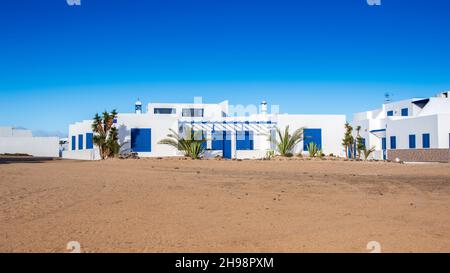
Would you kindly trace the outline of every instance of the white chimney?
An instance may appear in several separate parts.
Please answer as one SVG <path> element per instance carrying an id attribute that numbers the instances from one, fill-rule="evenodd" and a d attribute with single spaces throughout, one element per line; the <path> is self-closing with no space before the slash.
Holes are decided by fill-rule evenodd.
<path id="1" fill-rule="evenodd" d="M 261 114 L 266 115 L 268 110 L 267 102 L 265 101 L 264 100 L 261 104 L 260 108 Z"/>

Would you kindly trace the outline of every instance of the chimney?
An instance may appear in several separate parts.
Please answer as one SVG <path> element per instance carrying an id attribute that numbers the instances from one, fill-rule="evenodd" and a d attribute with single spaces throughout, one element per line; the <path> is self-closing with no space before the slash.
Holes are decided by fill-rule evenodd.
<path id="1" fill-rule="evenodd" d="M 268 102 L 265 101 L 261 102 L 260 108 L 261 114 L 266 115 L 268 110 L 267 103 Z"/>

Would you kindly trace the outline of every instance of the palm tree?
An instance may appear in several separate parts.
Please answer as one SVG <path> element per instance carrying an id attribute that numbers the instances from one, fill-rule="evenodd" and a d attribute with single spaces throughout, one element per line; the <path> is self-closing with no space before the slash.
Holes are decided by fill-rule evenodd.
<path id="1" fill-rule="evenodd" d="M 117 156 L 119 154 L 120 146 L 118 142 L 118 132 L 117 128 L 113 126 L 118 114 L 116 110 L 113 110 L 111 113 L 104 111 L 101 116 L 97 113 L 94 118 L 92 126 L 92 129 L 95 134 L 93 138 L 93 142 L 99 149 L 101 158 L 104 159 L 111 157 Z"/>
<path id="2" fill-rule="evenodd" d="M 170 129 L 171 134 L 170 132 L 167 136 L 167 138 L 161 140 L 158 144 L 162 144 L 171 146 L 175 148 L 180 151 L 183 151 L 185 156 L 192 157 L 190 158 L 196 159 L 200 158 L 204 154 L 205 150 L 205 145 L 203 144 L 207 141 L 203 137 L 198 134 L 203 132 L 194 132 L 191 128 L 186 128 L 185 132 L 189 132 L 189 135 L 186 137 L 179 134 L 174 131 L 175 130 Z"/>
<path id="3" fill-rule="evenodd" d="M 278 135 L 278 139 L 277 137 L 270 136 L 270 140 L 272 144 L 276 147 L 276 149 L 280 155 L 285 157 L 289 157 L 293 156 L 293 151 L 296 145 L 302 141 L 303 139 L 303 134 L 304 128 L 297 129 L 291 136 L 289 133 L 289 126 L 287 126 L 284 131 L 284 133 L 282 133 L 280 129 L 276 127 L 276 134 Z"/>
<path id="4" fill-rule="evenodd" d="M 342 141 L 342 145 L 345 147 L 346 151 L 346 157 L 348 158 L 350 153 L 350 158 L 351 158 L 353 154 L 353 150 L 354 138 L 352 134 L 353 130 L 353 127 L 347 122 L 345 125 L 345 129 L 346 129 L 345 133 L 344 138 Z"/>
<path id="5" fill-rule="evenodd" d="M 360 134 L 361 128 L 361 126 L 357 126 L 356 129 L 357 133 L 356 142 L 356 148 L 357 150 L 358 158 L 360 161 L 361 157 L 362 151 L 366 148 L 364 142 L 364 141 Z"/>

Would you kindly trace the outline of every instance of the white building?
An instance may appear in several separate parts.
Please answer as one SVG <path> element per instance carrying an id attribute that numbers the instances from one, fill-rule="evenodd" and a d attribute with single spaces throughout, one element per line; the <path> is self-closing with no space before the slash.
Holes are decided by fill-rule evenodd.
<path id="1" fill-rule="evenodd" d="M 205 156 L 210 157 L 221 156 L 225 158 L 252 159 L 265 157 L 268 150 L 274 149 L 267 137 L 275 132 L 275 127 L 282 129 L 289 125 L 291 134 L 294 130 L 304 127 L 305 140 L 296 147 L 296 153 L 305 152 L 305 146 L 312 142 L 316 143 L 322 149 L 325 154 L 344 155 L 341 139 L 344 133 L 345 115 L 296 115 L 267 113 L 267 103 L 263 102 L 260 107 L 259 113 L 248 114 L 250 107 L 229 107 L 227 100 L 218 104 L 205 104 L 201 103 L 185 104 L 149 103 L 145 113 L 142 108 L 142 104 L 139 100 L 135 106 L 135 113 L 120 113 L 115 121 L 115 125 L 119 132 L 119 141 L 122 146 L 121 151 L 128 151 L 137 152 L 140 157 L 154 157 L 179 156 L 184 155 L 170 146 L 157 144 L 170 133 L 170 129 L 181 133 L 187 128 L 202 132 L 206 141 L 206 151 Z M 96 160 L 100 158 L 98 150 L 93 143 L 92 120 L 87 120 L 69 125 L 69 150 L 63 153 L 63 158 L 90 160 Z M 239 116 L 229 108 L 245 110 Z M 253 107 L 258 112 L 258 107 Z"/>
<path id="2" fill-rule="evenodd" d="M 405 161 L 449 161 L 450 129 L 450 92 L 442 92 L 434 97 L 423 99 L 411 99 L 402 101 L 383 104 L 382 108 L 372 111 L 354 114 L 353 127 L 361 126 L 361 135 L 365 140 L 366 147 L 375 147 L 376 151 L 373 156 L 376 159 L 400 160 Z"/>
<path id="3" fill-rule="evenodd" d="M 25 154 L 34 156 L 39 157 L 59 157 L 59 137 L 33 137 L 32 132 L 29 130 L 19 128 L 7 127 L 0 127 L 0 154 Z"/>

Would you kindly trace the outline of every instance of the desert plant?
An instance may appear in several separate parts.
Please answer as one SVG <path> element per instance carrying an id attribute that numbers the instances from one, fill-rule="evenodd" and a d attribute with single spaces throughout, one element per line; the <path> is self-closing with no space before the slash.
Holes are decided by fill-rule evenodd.
<path id="1" fill-rule="evenodd" d="M 291 135 L 289 132 L 289 126 L 287 126 L 284 131 L 284 133 L 278 128 L 276 128 L 276 134 L 279 138 L 271 136 L 270 137 L 270 142 L 275 146 L 277 151 L 280 155 L 285 157 L 289 157 L 293 156 L 293 151 L 295 148 L 295 146 L 303 140 L 303 128 L 298 129 Z"/>
<path id="2" fill-rule="evenodd" d="M 365 148 L 364 139 L 360 134 L 361 126 L 357 126 L 356 129 L 357 133 L 356 142 L 356 147 L 358 158 L 359 159 L 361 159 L 362 152 L 364 151 L 366 147 Z"/>
<path id="3" fill-rule="evenodd" d="M 310 142 L 307 146 L 307 150 L 309 154 L 310 157 L 317 157 L 315 156 L 319 153 L 319 149 L 318 147 L 314 142 Z"/>
<path id="4" fill-rule="evenodd" d="M 190 158 L 196 159 L 200 158 L 204 154 L 205 150 L 205 145 L 203 144 L 207 141 L 203 137 L 198 134 L 203 132 L 194 132 L 191 128 L 186 128 L 185 132 L 189 132 L 186 136 L 182 136 L 171 129 L 170 130 L 171 133 L 166 136 L 168 137 L 159 141 L 159 145 L 160 144 L 172 146 L 180 151 L 184 152 L 185 156 L 192 157 Z"/>
<path id="5" fill-rule="evenodd" d="M 362 150 L 364 155 L 364 159 L 367 160 L 368 160 L 368 159 L 373 152 L 374 152 L 376 148 L 374 147 L 373 147 L 369 149 L 368 150 L 365 146 L 363 150 Z"/>
<path id="6" fill-rule="evenodd" d="M 266 152 L 266 159 L 270 160 L 271 159 L 275 157 L 275 152 L 274 150 L 270 150 Z"/>
<path id="7" fill-rule="evenodd" d="M 342 145 L 345 147 L 346 153 L 346 157 L 349 158 L 349 157 L 352 158 L 353 156 L 354 137 L 353 137 L 352 133 L 353 131 L 353 127 L 348 123 L 346 123 L 345 126 L 345 133 L 344 137 L 342 141 Z"/>
<path id="8" fill-rule="evenodd" d="M 105 159 L 109 157 L 114 157 L 119 154 L 120 146 L 118 140 L 118 132 L 117 128 L 113 126 L 118 113 L 114 110 L 111 112 L 104 111 L 101 116 L 97 113 L 94 118 L 92 126 L 92 129 L 94 133 L 93 141 L 95 145 L 99 148 L 101 158 Z"/>

